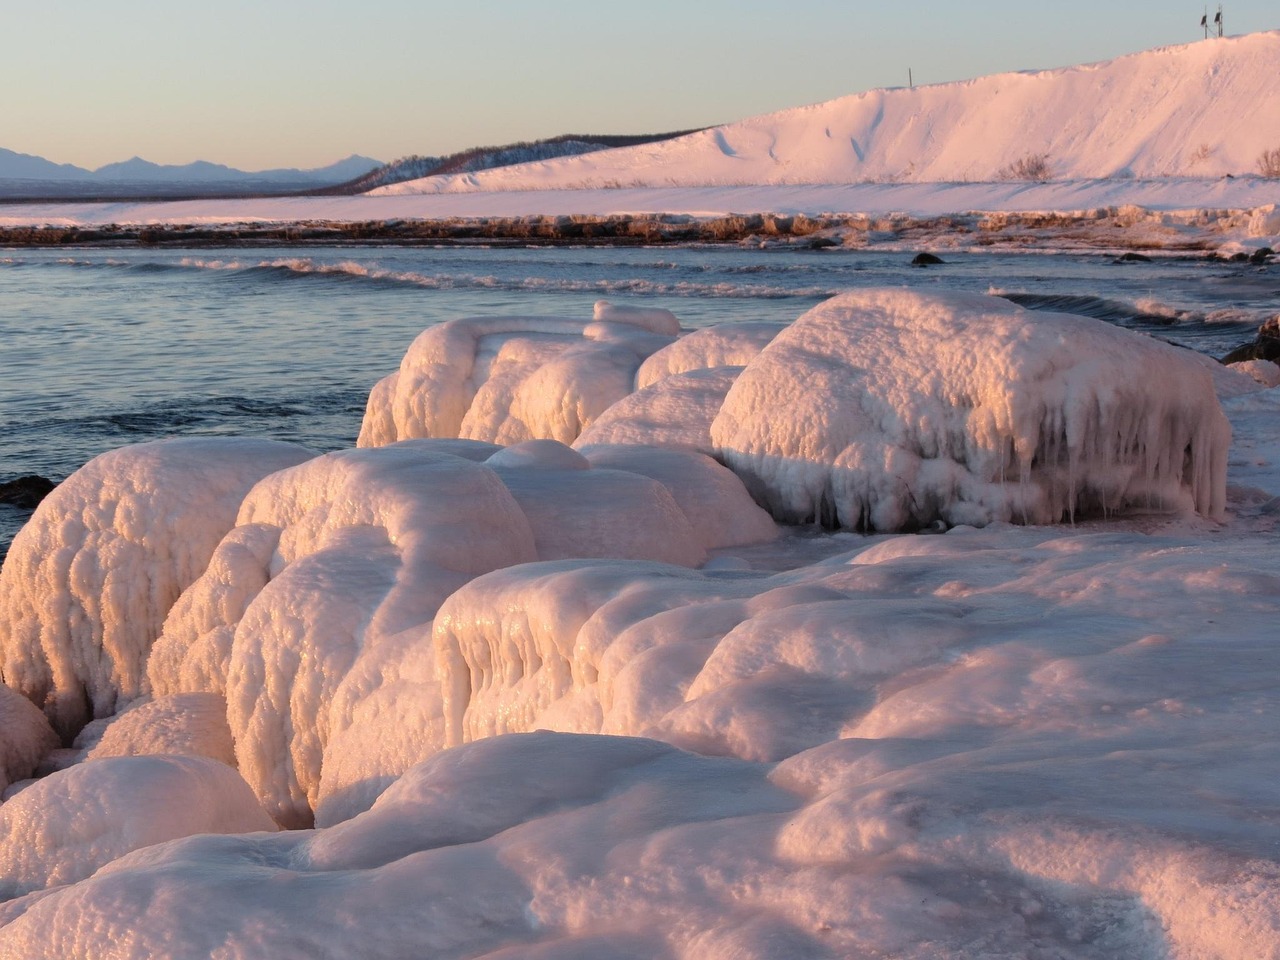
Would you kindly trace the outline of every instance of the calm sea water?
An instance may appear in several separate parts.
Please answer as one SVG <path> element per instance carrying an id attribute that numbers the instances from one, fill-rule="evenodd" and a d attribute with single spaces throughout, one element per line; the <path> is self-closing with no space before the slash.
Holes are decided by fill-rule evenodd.
<path id="1" fill-rule="evenodd" d="M 183 434 L 266 436 L 329 450 L 353 445 L 369 387 L 396 367 L 407 345 L 424 327 L 455 316 L 504 314 L 589 316 L 596 299 L 667 307 L 689 327 L 733 320 L 790 320 L 827 297 L 850 288 L 883 285 L 1005 293 L 1027 306 L 1086 313 L 1217 355 L 1249 338 L 1280 300 L 1280 272 L 1273 268 L 1183 260 L 1117 265 L 1106 256 L 948 254 L 946 265 L 914 269 L 910 254 L 725 248 L 639 248 L 385 247 L 230 250 L 163 249 L 0 250 L 0 481 L 32 472 L 58 481 L 101 452 L 124 444 Z M 11 508 L 0 508 L 0 551 L 27 515 Z"/>

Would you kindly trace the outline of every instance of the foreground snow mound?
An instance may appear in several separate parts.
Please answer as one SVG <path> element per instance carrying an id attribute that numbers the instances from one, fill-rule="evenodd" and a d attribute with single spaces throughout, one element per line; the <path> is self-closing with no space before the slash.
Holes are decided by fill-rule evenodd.
<path id="1" fill-rule="evenodd" d="M 935 523 L 980 525 L 996 521 L 1053 523 L 1087 512 L 1133 508 L 1191 509 L 1217 519 L 1223 515 L 1230 430 L 1203 366 L 1178 349 L 1092 319 L 1025 310 L 999 298 L 965 294 L 928 294 L 886 288 L 847 293 L 812 309 L 770 343 L 736 380 L 710 430 L 717 453 L 778 520 L 863 530 L 911 530 Z"/>
<path id="2" fill-rule="evenodd" d="M 363 447 L 384 445 L 403 438 L 458 437 L 509 444 L 535 439 L 553 439 L 569 444 L 613 403 L 630 393 L 641 360 L 672 341 L 679 324 L 667 310 L 615 307 L 602 301 L 592 322 L 563 318 L 500 317 L 455 319 L 430 328 L 419 335 L 404 356 L 399 371 L 382 380 L 370 394 L 358 444 Z"/>
<path id="3" fill-rule="evenodd" d="M 408 772 L 365 814 L 326 830 L 177 840 L 124 856 L 82 883 L 19 900 L 0 909 L 0 957 L 12 958 L 234 956 L 399 958 L 406 957 L 672 958 L 676 960 L 773 960 L 865 956 L 982 958 L 1052 956 L 1078 960 L 1168 956 L 1276 960 L 1280 881 L 1274 861 L 1238 853 L 1204 824 L 1178 822 L 1189 791 L 1177 789 L 1179 753 L 1121 751 L 1110 738 L 1060 754 L 1061 738 L 994 748 L 942 741 L 845 739 L 774 765 L 689 755 L 652 740 L 540 733 L 494 738 L 442 754 Z M 1219 760 L 1192 774 L 1196 788 L 1224 776 L 1223 806 L 1240 797 L 1235 767 Z M 1175 818 L 1164 827 L 1133 826 L 1127 819 L 1154 801 Z"/>
<path id="4" fill-rule="evenodd" d="M 312 457 L 312 452 L 285 442 L 195 437 L 125 447 L 95 458 L 53 490 L 18 534 L 0 572 L 0 665 L 5 683 L 42 705 L 61 734 L 69 736 L 92 717 L 109 716 L 118 705 L 141 694 L 147 655 L 170 606 L 184 588 L 200 575 L 222 536 L 234 525 L 237 510 L 246 492 L 263 476 Z"/>
<path id="5" fill-rule="evenodd" d="M 193 757 L 148 756 L 94 760 L 59 771 L 31 784 L 0 806 L 0 899 L 9 899 L 33 891 L 81 880 L 127 852 L 176 838 L 205 833 L 239 833 L 274 830 L 272 823 L 235 770 L 215 760 Z"/>

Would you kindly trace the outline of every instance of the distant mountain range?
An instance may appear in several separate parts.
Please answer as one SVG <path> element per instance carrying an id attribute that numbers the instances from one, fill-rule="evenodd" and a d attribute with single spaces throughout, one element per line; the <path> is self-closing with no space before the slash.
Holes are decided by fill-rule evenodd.
<path id="1" fill-rule="evenodd" d="M 68 164 L 58 164 L 40 157 L 0 148 L 0 197 L 17 198 L 102 197 L 234 194 L 317 190 L 353 180 L 383 166 L 381 160 L 355 155 L 325 167 L 314 169 L 277 169 L 249 172 L 205 161 L 181 165 L 160 165 L 137 157 L 91 170 Z"/>

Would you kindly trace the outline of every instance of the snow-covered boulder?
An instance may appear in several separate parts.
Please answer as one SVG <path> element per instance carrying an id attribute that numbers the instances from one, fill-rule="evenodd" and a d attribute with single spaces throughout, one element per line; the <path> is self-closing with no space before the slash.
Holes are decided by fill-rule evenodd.
<path id="1" fill-rule="evenodd" d="M 184 588 L 200 575 L 221 538 L 233 525 L 243 496 L 261 477 L 310 458 L 314 453 L 288 443 L 222 438 L 192 438 L 153 442 L 119 449 L 96 457 L 55 489 L 16 536 L 0 573 L 0 666 L 6 683 L 40 704 L 65 737 L 92 718 L 111 715 L 118 705 L 142 694 L 147 655 L 169 609 Z"/>
<path id="2" fill-rule="evenodd" d="M 130 851 L 172 839 L 205 833 L 241 833 L 276 829 L 236 770 L 216 760 L 196 757 L 150 756 L 109 758 L 78 764 L 34 782 L 0 806 L 0 899 L 9 899 L 29 892 L 81 880 Z"/>
<path id="3" fill-rule="evenodd" d="M 113 718 L 86 755 L 89 760 L 123 756 L 149 756 L 172 755 L 205 757 L 235 766 L 234 744 L 226 717 L 226 700 L 219 693 L 184 693 L 138 702 Z"/>
<path id="4" fill-rule="evenodd" d="M 967 294 L 930 294 L 897 289 L 873 289 L 844 294 L 812 309 L 771 342 L 736 380 L 710 430 L 717 456 L 745 481 L 755 497 L 780 521 L 879 531 L 914 529 L 935 523 L 980 525 L 996 521 L 1051 523 L 1088 512 L 1134 508 L 1194 509 L 1211 518 L 1223 516 L 1230 430 L 1205 370 L 1177 348 L 1092 319 L 1023 309 L 998 298 Z"/>
<path id="5" fill-rule="evenodd" d="M 672 341 L 679 325 L 668 311 L 598 306 L 596 319 L 587 321 L 564 318 L 500 317 L 455 319 L 429 328 L 417 337 L 403 358 L 399 371 L 380 382 L 370 394 L 358 443 L 361 447 L 381 446 L 404 438 L 457 437 L 511 444 L 533 439 L 554 439 L 569 444 L 607 408 L 633 390 L 636 370 L 644 358 Z"/>

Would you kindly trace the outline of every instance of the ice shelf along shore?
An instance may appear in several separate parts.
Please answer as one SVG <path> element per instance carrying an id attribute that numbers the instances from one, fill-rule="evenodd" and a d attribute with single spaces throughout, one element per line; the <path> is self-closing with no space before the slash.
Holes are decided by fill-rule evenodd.
<path id="1" fill-rule="evenodd" d="M 0 958 L 312 957 L 615 958 L 1280 958 L 1280 748 L 1274 736 L 1280 678 L 1280 386 L 1261 360 L 1234 369 L 1093 319 L 1025 310 L 993 296 L 873 288 L 823 302 L 790 325 L 737 322 L 685 332 L 671 312 L 600 302 L 592 318 L 462 317 L 425 330 L 370 395 L 357 448 L 321 455 L 292 444 L 218 437 L 124 447 L 90 462 L 43 501 L 0 567 Z"/>

